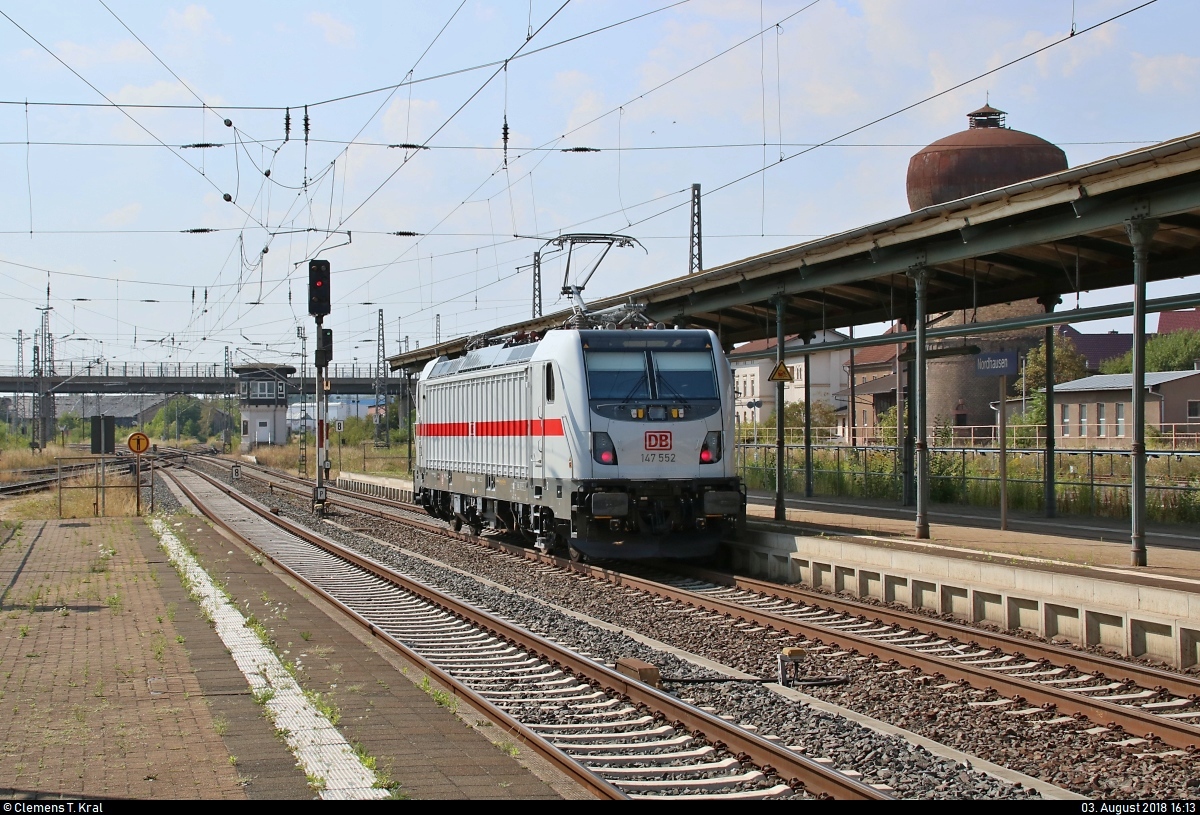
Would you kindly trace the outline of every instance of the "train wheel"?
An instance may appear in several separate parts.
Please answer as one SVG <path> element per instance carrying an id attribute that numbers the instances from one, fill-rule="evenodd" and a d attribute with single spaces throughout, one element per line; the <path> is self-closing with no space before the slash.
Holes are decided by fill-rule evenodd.
<path id="1" fill-rule="evenodd" d="M 458 532 L 462 530 L 463 524 L 462 519 L 456 516 L 451 522 L 451 524 L 453 531 Z"/>
<path id="2" fill-rule="evenodd" d="M 588 563 L 588 558 L 584 553 L 575 547 L 568 544 L 568 557 L 572 562 L 583 563 Z"/>

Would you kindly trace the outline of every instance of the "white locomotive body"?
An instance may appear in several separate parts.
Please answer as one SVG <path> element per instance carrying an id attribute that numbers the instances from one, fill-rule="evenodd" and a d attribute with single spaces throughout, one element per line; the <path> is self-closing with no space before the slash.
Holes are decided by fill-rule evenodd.
<path id="1" fill-rule="evenodd" d="M 433 515 L 477 530 L 487 527 L 519 532 L 543 549 L 565 548 L 574 555 L 627 558 L 700 557 L 714 553 L 722 535 L 735 533 L 745 516 L 745 498 L 731 456 L 725 454 L 733 432 L 733 386 L 730 368 L 713 333 L 705 330 L 561 330 L 550 330 L 541 340 L 523 345 L 490 345 L 452 360 L 444 357 L 427 364 L 418 381 L 414 489 L 418 501 Z"/>

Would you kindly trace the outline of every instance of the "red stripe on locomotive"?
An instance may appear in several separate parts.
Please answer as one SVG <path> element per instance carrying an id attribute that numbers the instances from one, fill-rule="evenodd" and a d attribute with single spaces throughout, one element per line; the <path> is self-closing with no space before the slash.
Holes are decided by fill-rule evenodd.
<path id="1" fill-rule="evenodd" d="M 467 437 L 473 435 L 477 437 L 546 436 L 565 436 L 562 419 L 553 418 L 544 420 L 512 420 L 481 422 L 474 422 L 474 433 L 471 432 L 471 423 L 465 422 L 423 423 L 415 425 L 414 430 L 417 435 L 428 437 Z"/>

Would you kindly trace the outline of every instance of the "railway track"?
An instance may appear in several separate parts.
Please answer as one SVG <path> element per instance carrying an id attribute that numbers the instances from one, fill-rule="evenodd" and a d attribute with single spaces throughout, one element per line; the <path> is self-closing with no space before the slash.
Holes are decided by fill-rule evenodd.
<path id="1" fill-rule="evenodd" d="M 857 781 L 567 649 L 549 639 L 393 571 L 275 515 L 212 478 L 193 471 L 168 474 L 209 517 L 281 566 L 472 703 L 602 797 L 753 799 L 791 797 L 802 793 L 849 799 L 886 799 L 885 792 Z"/>
<path id="2" fill-rule="evenodd" d="M 1036 717 L 1049 723 L 1080 713 L 1100 726 L 1117 727 L 1135 734 L 1129 745 L 1143 745 L 1154 735 L 1177 751 L 1200 744 L 1200 681 L 1181 673 L 1144 666 L 1098 654 L 1071 651 L 1048 643 L 990 631 L 786 586 L 696 570 L 656 571 L 652 574 L 624 563 L 619 568 L 573 563 L 495 540 L 452 531 L 413 505 L 329 487 L 331 502 L 342 508 L 509 551 L 512 555 L 549 563 L 683 604 L 797 637 L 814 657 L 852 652 L 894 664 L 897 672 L 919 671 L 946 678 L 946 684 L 965 682 L 976 688 L 993 688 L 1004 698 L 995 702 L 1024 717 Z M 247 471 L 279 490 L 306 497 L 312 488 L 298 480 L 260 468 Z"/>
<path id="3" fill-rule="evenodd" d="M 336 506 L 507 551 L 517 556 L 548 563 L 665 598 L 699 610 L 729 616 L 746 623 L 796 636 L 813 656 L 842 654 L 848 651 L 895 663 L 897 671 L 924 673 L 945 678 L 947 685 L 963 681 L 976 688 L 994 688 L 1006 701 L 996 700 L 1017 715 L 1038 717 L 1047 722 L 1079 714 L 1101 726 L 1119 727 L 1135 735 L 1129 746 L 1143 745 L 1151 734 L 1177 750 L 1200 745 L 1200 680 L 1187 675 L 982 629 L 787 586 L 671 565 L 671 572 L 626 564 L 601 566 L 575 563 L 488 538 L 455 532 L 411 504 L 330 488 L 331 501 Z M 306 482 L 256 467 L 251 472 L 277 489 L 300 495 L 310 494 Z"/>

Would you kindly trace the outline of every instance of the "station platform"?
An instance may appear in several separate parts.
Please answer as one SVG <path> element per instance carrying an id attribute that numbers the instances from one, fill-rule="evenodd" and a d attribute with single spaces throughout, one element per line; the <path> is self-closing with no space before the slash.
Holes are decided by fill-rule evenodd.
<path id="1" fill-rule="evenodd" d="M 134 518 L 26 521 L 15 534 L 0 529 L 0 698 L 6 714 L 0 718 L 0 799 L 312 799 L 319 794 L 262 711 L 224 644 L 184 588 L 145 521 Z M 340 715 L 339 729 L 347 740 L 373 758 L 381 780 L 392 780 L 398 798 L 511 799 L 577 797 L 580 791 L 529 756 L 509 757 L 512 749 L 472 726 L 474 711 L 444 709 L 416 685 L 422 674 L 334 615 L 325 604 L 193 516 L 181 513 L 167 521 L 247 616 L 254 614 L 269 630 L 283 659 L 293 659 L 303 688 L 319 693 Z"/>
<path id="2" fill-rule="evenodd" d="M 1186 525 L 1149 524 L 1146 529 L 1147 567 L 1131 567 L 1130 526 L 1128 521 L 1086 516 L 1068 515 L 1051 519 L 1029 513 L 1009 511 L 1007 531 L 999 530 L 999 509 L 947 504 L 931 504 L 929 540 L 914 539 L 915 508 L 858 498 L 812 497 L 784 494 L 788 526 L 800 531 L 823 531 L 834 535 L 875 536 L 902 545 L 919 545 L 950 557 L 971 558 L 1010 555 L 1051 571 L 1104 570 L 1122 574 L 1126 580 L 1147 585 L 1163 585 L 1200 592 L 1200 529 Z M 774 519 L 774 493 L 758 490 L 748 491 L 750 517 L 763 520 Z"/>
<path id="3" fill-rule="evenodd" d="M 785 495 L 786 520 L 774 520 L 775 494 L 751 490 L 748 511 L 755 524 L 729 548 L 735 572 L 907 606 L 966 621 L 1028 631 L 1042 637 L 1159 661 L 1182 668 L 1200 670 L 1200 539 L 1193 526 L 1156 524 L 1146 528 L 1147 567 L 1132 567 L 1129 523 L 1092 517 L 1069 516 L 1052 519 L 1010 511 L 1008 530 L 1000 531 L 998 510 L 954 505 L 931 505 L 929 539 L 915 539 L 915 509 L 870 500 Z"/>

